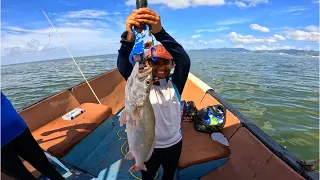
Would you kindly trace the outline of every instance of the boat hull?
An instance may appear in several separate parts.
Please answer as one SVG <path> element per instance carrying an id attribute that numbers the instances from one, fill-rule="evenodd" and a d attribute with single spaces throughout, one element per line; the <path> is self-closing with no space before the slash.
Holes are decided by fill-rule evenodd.
<path id="1" fill-rule="evenodd" d="M 176 176 L 187 180 L 190 174 L 195 178 L 203 180 L 220 179 L 252 179 L 256 180 L 273 179 L 288 179 L 292 180 L 305 179 L 319 179 L 318 171 L 308 171 L 299 164 L 297 157 L 275 141 L 251 121 L 244 116 L 235 108 L 220 96 L 210 87 L 191 73 L 190 73 L 182 95 L 182 100 L 190 101 L 194 101 L 197 108 L 200 109 L 210 105 L 221 104 L 227 108 L 225 126 L 222 132 L 229 142 L 229 148 L 211 140 L 210 135 L 197 132 L 197 138 L 203 140 L 206 144 L 210 144 L 197 149 L 200 155 L 193 158 L 185 158 L 190 156 L 189 152 L 197 150 L 191 147 L 192 138 L 187 138 L 190 133 L 196 133 L 194 129 L 190 128 L 187 124 L 182 124 L 183 143 L 182 157 L 179 162 L 179 168 Z M 124 95 L 125 81 L 121 76 L 117 69 L 113 69 L 88 81 L 100 100 L 108 113 L 101 114 L 98 127 L 90 129 L 90 132 L 80 138 L 78 142 L 69 147 L 67 154 L 60 155 L 64 160 L 85 169 L 89 172 L 95 171 L 97 176 L 107 167 L 111 167 L 113 164 L 108 164 L 107 160 L 111 154 L 105 153 L 101 148 L 111 148 L 105 142 L 117 144 L 120 139 L 115 139 L 115 135 L 109 136 L 111 132 L 115 134 L 118 127 L 112 123 L 119 123 L 117 120 L 124 106 Z M 58 93 L 34 103 L 18 111 L 32 129 L 33 135 L 38 129 L 49 125 L 51 121 L 62 116 L 65 111 L 61 111 L 55 106 L 50 106 L 50 111 L 56 112 L 50 117 L 42 118 L 38 116 L 46 103 L 50 105 L 54 102 L 80 105 L 87 103 L 98 103 L 89 88 L 87 84 L 84 82 L 80 84 L 66 89 L 60 92 L 68 91 L 68 95 L 64 98 L 56 99 Z M 27 162 L 25 163 L 29 170 L 37 177 L 41 174 L 36 170 Z M 122 177 L 133 177 L 126 171 L 118 172 L 118 178 L 121 172 L 126 174 Z M 120 149 L 109 150 L 121 157 Z M 7 177 L 2 172 L 2 179 L 11 179 Z M 78 131 L 84 130 L 83 126 L 79 126 Z M 109 140 L 110 137 L 114 137 L 114 142 Z M 65 132 L 66 139 L 70 133 Z M 84 179 L 91 179 L 84 175 Z M 159 177 L 162 171 L 159 169 Z M 38 117 L 35 122 L 34 117 Z M 96 164 L 101 162 L 101 166 Z M 42 146 L 41 141 L 38 145 Z M 97 179 L 105 179 L 101 177 Z"/>

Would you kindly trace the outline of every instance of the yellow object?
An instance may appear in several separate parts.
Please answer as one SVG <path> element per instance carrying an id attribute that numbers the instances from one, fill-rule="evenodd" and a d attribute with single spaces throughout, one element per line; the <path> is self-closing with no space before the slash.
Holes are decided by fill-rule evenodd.
<path id="1" fill-rule="evenodd" d="M 121 153 L 125 156 L 128 152 L 129 150 L 129 146 L 126 147 L 125 150 L 123 149 L 126 143 L 128 143 L 128 142 L 127 138 L 120 136 L 120 131 L 125 131 L 125 129 L 122 129 L 117 132 L 117 136 L 121 139 L 127 140 L 121 145 L 120 149 Z M 143 179 L 139 178 L 136 176 L 131 172 L 130 173 L 135 179 L 136 180 L 141 180 Z M 153 179 L 157 179 L 158 175 L 158 173 L 157 171 L 155 178 Z"/>

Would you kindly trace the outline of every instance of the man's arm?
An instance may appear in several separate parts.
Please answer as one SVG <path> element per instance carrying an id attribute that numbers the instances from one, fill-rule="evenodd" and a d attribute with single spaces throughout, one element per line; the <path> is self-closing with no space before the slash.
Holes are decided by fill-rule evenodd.
<path id="1" fill-rule="evenodd" d="M 176 66 L 174 72 L 172 76 L 172 80 L 175 85 L 176 85 L 178 90 L 180 94 L 182 94 L 185 84 L 187 80 L 190 69 L 190 59 L 188 55 L 185 51 L 183 47 L 162 28 L 162 30 L 154 35 L 157 41 L 161 42 L 161 43 L 172 56 L 175 61 Z"/>
<path id="2" fill-rule="evenodd" d="M 119 50 L 118 49 L 117 67 L 120 73 L 124 78 L 126 80 L 127 80 L 131 73 L 133 69 L 133 67 L 132 65 L 129 61 L 129 56 L 131 52 L 134 45 L 134 42 L 127 40 L 126 41 L 128 32 L 126 30 L 121 36 L 121 46 Z"/>

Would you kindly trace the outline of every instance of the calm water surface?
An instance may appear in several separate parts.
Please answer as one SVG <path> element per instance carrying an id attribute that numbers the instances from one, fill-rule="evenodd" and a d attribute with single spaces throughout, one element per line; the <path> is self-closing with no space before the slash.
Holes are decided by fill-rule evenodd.
<path id="1" fill-rule="evenodd" d="M 288 56 L 277 55 L 228 53 L 211 53 L 198 51 L 189 53 L 192 60 L 191 72 L 215 89 L 220 95 L 261 128 L 274 139 L 289 150 L 294 153 L 300 158 L 308 160 L 318 158 L 319 150 L 319 59 L 310 57 Z M 82 82 L 83 78 L 74 63 L 71 59 L 56 60 L 10 65 L 1 67 L 1 80 L 2 90 L 12 102 L 15 108 L 19 109 L 41 99 Z M 98 56 L 75 58 L 87 79 L 116 67 L 116 55 L 106 55 L 104 56 Z"/>

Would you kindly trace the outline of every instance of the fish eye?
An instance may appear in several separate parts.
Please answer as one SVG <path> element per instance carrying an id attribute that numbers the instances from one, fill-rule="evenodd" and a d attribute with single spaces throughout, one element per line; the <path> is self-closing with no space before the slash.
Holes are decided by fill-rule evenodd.
<path id="1" fill-rule="evenodd" d="M 149 86 L 151 82 L 149 81 L 151 80 L 148 80 L 145 82 L 147 86 Z"/>

